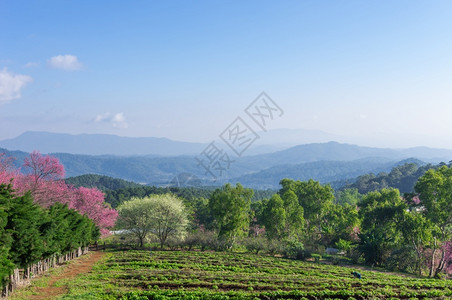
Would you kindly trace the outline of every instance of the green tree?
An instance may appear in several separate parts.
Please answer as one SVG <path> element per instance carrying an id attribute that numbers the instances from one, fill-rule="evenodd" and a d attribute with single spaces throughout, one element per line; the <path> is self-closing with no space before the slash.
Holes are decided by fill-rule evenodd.
<path id="1" fill-rule="evenodd" d="M 134 198 L 121 204 L 118 208 L 119 217 L 118 226 L 122 229 L 129 231 L 137 237 L 140 246 L 142 247 L 147 236 L 150 234 L 156 235 L 159 240 L 162 248 L 168 237 L 181 238 L 185 235 L 188 222 L 187 215 L 182 200 L 171 194 L 165 194 L 163 195 L 154 195 L 143 198 Z"/>
<path id="2" fill-rule="evenodd" d="M 275 194 L 269 200 L 263 212 L 265 229 L 267 236 L 272 239 L 272 238 L 281 239 L 284 235 L 284 231 L 286 227 L 286 212 L 284 207 L 284 203 L 279 195 Z"/>
<path id="3" fill-rule="evenodd" d="M 12 238 L 10 232 L 6 228 L 8 221 L 8 212 L 11 204 L 12 198 L 11 191 L 11 185 L 0 184 L 0 289 L 5 285 L 7 277 L 10 274 L 14 267 L 14 265 L 9 258 L 9 254 L 12 242 Z"/>
<path id="4" fill-rule="evenodd" d="M 304 212 L 303 208 L 299 203 L 298 199 L 296 195 L 293 191 L 289 190 L 284 193 L 282 197 L 284 203 L 284 207 L 286 214 L 286 223 L 285 230 L 286 234 L 289 239 L 295 238 L 300 239 L 302 235 L 304 227 L 305 222 L 304 217 Z"/>
<path id="5" fill-rule="evenodd" d="M 407 208 L 406 203 L 401 199 L 398 189 L 383 189 L 378 192 L 370 192 L 364 196 L 359 205 L 359 215 L 361 219 L 361 226 L 360 243 L 359 248 L 363 254 L 367 263 L 379 265 L 383 264 L 389 254 L 391 249 L 400 242 L 402 237 L 397 225 L 402 222 L 404 217 L 404 213 Z"/>
<path id="6" fill-rule="evenodd" d="M 165 194 L 163 195 L 153 196 L 154 204 L 153 210 L 154 214 L 153 219 L 155 223 L 154 233 L 156 234 L 160 242 L 161 248 L 163 248 L 163 246 L 169 237 L 179 239 L 183 239 L 185 236 L 188 223 L 187 215 L 182 200 L 171 194 Z"/>
<path id="7" fill-rule="evenodd" d="M 349 205 L 347 202 L 343 205 L 332 205 L 326 215 L 327 222 L 322 225 L 323 235 L 325 245 L 330 246 L 335 245 L 339 240 L 350 241 L 352 240 L 352 235 L 354 228 L 359 225 L 359 221 L 358 212 L 356 206 Z"/>
<path id="8" fill-rule="evenodd" d="M 421 202 L 423 215 L 432 225 L 433 250 L 430 262 L 430 276 L 436 276 L 444 269 L 446 261 L 446 248 L 441 246 L 452 238 L 452 170 L 445 165 L 436 170 L 430 168 L 418 181 L 415 186 L 415 190 L 418 194 Z M 440 251 L 440 259 L 436 264 L 435 260 L 437 251 Z"/>
<path id="9" fill-rule="evenodd" d="M 333 204 L 334 196 L 333 189 L 328 185 L 322 185 L 317 181 L 312 180 L 301 182 L 303 181 L 296 181 L 289 179 L 284 179 L 280 181 L 282 187 L 279 192 L 280 195 L 287 195 L 288 192 L 293 192 L 296 196 L 300 205 L 303 209 L 303 213 L 308 236 L 307 238 L 309 243 L 318 244 L 322 237 L 322 224 L 326 222 L 325 216 Z"/>
<path id="10" fill-rule="evenodd" d="M 336 204 L 344 205 L 345 204 L 349 204 L 353 206 L 356 206 L 361 199 L 362 197 L 357 188 L 349 188 L 339 191 L 337 191 L 335 196 L 336 198 Z"/>
<path id="11" fill-rule="evenodd" d="M 424 256 L 423 250 L 427 247 L 431 245 L 432 239 L 432 227 L 430 222 L 425 218 L 423 214 L 415 210 L 410 211 L 405 211 L 403 221 L 399 223 L 399 229 L 402 233 L 404 244 L 410 246 L 416 254 L 416 258 L 415 267 L 420 275 L 422 275 L 422 267 L 425 261 Z"/>
<path id="12" fill-rule="evenodd" d="M 242 185 L 238 184 L 234 187 L 229 184 L 225 184 L 221 189 L 216 189 L 212 194 L 209 200 L 209 209 L 213 218 L 213 228 L 218 230 L 218 237 L 227 241 L 231 247 L 237 237 L 243 235 L 248 231 L 250 215 L 250 202 L 254 192 L 250 189 L 245 189 Z"/>
<path id="13" fill-rule="evenodd" d="M 34 203 L 30 193 L 27 193 L 23 196 L 12 198 L 10 209 L 8 215 L 8 221 L 6 228 L 11 234 L 13 241 L 11 245 L 10 256 L 12 261 L 18 266 L 25 268 L 29 265 L 38 261 L 42 258 L 43 252 L 43 240 L 42 235 L 39 229 L 45 217 L 45 212 L 41 207 Z"/>

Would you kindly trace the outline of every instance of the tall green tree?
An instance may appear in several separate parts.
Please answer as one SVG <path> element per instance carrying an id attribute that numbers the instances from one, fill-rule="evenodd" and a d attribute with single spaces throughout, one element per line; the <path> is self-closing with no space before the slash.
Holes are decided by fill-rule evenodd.
<path id="1" fill-rule="evenodd" d="M 280 181 L 281 188 L 279 194 L 284 196 L 289 192 L 293 192 L 296 196 L 300 205 L 303 209 L 303 214 L 306 226 L 307 239 L 309 243 L 318 244 L 322 239 L 322 226 L 326 221 L 326 215 L 333 204 L 334 198 L 334 193 L 332 188 L 328 185 L 322 185 L 317 181 L 312 180 L 306 181 L 296 181 L 289 179 L 284 179 Z"/>
<path id="2" fill-rule="evenodd" d="M 287 220 L 286 219 L 286 211 L 284 207 L 284 203 L 279 195 L 275 194 L 269 200 L 264 210 L 263 214 L 263 218 L 265 227 L 266 236 L 272 239 L 274 238 L 279 239 L 283 238 L 284 236 L 286 225 Z"/>
<path id="3" fill-rule="evenodd" d="M 359 221 L 358 212 L 356 206 L 348 205 L 350 204 L 346 203 L 342 205 L 337 204 L 330 206 L 330 208 L 326 215 L 327 222 L 322 225 L 324 244 L 328 246 L 334 245 L 341 240 L 348 241 L 352 241 L 352 235 L 355 228 L 359 225 Z"/>
<path id="4" fill-rule="evenodd" d="M 181 238 L 185 235 L 188 222 L 187 215 L 182 200 L 171 194 L 165 194 L 163 195 L 154 195 L 143 198 L 134 198 L 121 204 L 118 208 L 119 215 L 118 226 L 122 229 L 129 231 L 137 237 L 140 246 L 142 247 L 146 238 L 151 234 L 155 235 L 159 240 L 162 248 L 169 237 Z"/>
<path id="5" fill-rule="evenodd" d="M 180 239 L 185 237 L 188 221 L 185 207 L 181 199 L 171 194 L 165 194 L 152 197 L 154 201 L 154 206 L 153 210 L 154 214 L 153 218 L 155 223 L 154 232 L 160 241 L 161 249 L 169 237 Z"/>
<path id="6" fill-rule="evenodd" d="M 43 253 L 43 241 L 42 234 L 39 229 L 45 217 L 45 212 L 41 207 L 34 203 L 30 193 L 26 193 L 24 196 L 16 197 L 12 200 L 8 216 L 8 220 L 6 228 L 11 234 L 13 242 L 12 241 L 10 254 L 11 260 L 18 266 L 24 268 L 31 264 L 41 260 Z"/>
<path id="7" fill-rule="evenodd" d="M 0 184 L 0 290 L 6 282 L 7 276 L 10 274 L 14 267 L 14 265 L 9 258 L 9 254 L 12 242 L 12 238 L 10 233 L 6 228 L 8 221 L 8 212 L 10 208 L 12 199 L 11 189 L 11 185 Z"/>
<path id="8" fill-rule="evenodd" d="M 238 184 L 234 187 L 229 184 L 225 184 L 221 189 L 216 189 L 212 194 L 209 200 L 209 209 L 213 218 L 213 228 L 218 230 L 218 237 L 227 241 L 232 245 L 238 236 L 245 235 L 248 231 L 249 223 L 251 198 L 253 197 L 253 191 L 250 189 L 245 189 L 242 185 Z"/>
<path id="9" fill-rule="evenodd" d="M 415 191 L 418 193 L 423 214 L 428 221 L 432 224 L 433 249 L 430 261 L 430 269 L 429 276 L 437 276 L 444 268 L 447 260 L 447 252 L 444 244 L 452 239 L 452 169 L 445 166 L 443 166 L 436 170 L 430 168 L 418 181 L 415 186 Z M 440 257 L 438 262 L 435 261 L 436 255 L 440 250 Z"/>
<path id="10" fill-rule="evenodd" d="M 346 189 L 338 191 L 337 191 L 335 195 L 336 199 L 336 204 L 345 205 L 343 204 L 348 204 L 354 206 L 356 206 L 361 199 L 362 197 L 357 188 L 346 188 Z"/>
<path id="11" fill-rule="evenodd" d="M 286 212 L 286 221 L 285 230 L 286 234 L 289 239 L 294 239 L 292 238 L 300 239 L 302 236 L 305 223 L 303 207 L 300 205 L 298 199 L 296 195 L 293 191 L 289 190 L 284 193 L 281 197 L 283 199 L 285 212 Z"/>
<path id="12" fill-rule="evenodd" d="M 404 213 L 407 208 L 406 203 L 401 199 L 398 189 L 382 189 L 381 191 L 375 192 L 370 192 L 364 196 L 359 205 L 359 215 L 361 219 L 361 226 L 360 243 L 359 248 L 363 254 L 367 263 L 369 264 L 382 265 L 392 249 L 401 241 L 402 237 L 397 225 L 402 222 L 404 217 Z"/>
<path id="13" fill-rule="evenodd" d="M 431 246 L 432 240 L 432 225 L 425 217 L 422 213 L 415 210 L 411 210 L 404 213 L 403 221 L 399 223 L 399 229 L 402 234 L 404 240 L 404 244 L 410 246 L 416 254 L 417 259 L 415 263 L 415 268 L 420 276 L 422 275 L 422 268 L 425 262 L 424 249 Z"/>

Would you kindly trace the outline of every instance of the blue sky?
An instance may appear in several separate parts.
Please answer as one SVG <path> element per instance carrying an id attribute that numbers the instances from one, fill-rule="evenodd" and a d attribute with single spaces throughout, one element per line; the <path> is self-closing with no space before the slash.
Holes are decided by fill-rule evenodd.
<path id="1" fill-rule="evenodd" d="M 273 121 L 270 128 L 299 128 L 321 130 L 369 145 L 399 147 L 420 145 L 452 148 L 452 1 L 128 1 L 0 1 L 0 139 L 10 138 L 30 130 L 72 133 L 109 133 L 124 136 L 163 136 L 179 140 L 207 142 L 217 137 L 262 91 L 266 91 L 285 112 L 282 118 Z"/>

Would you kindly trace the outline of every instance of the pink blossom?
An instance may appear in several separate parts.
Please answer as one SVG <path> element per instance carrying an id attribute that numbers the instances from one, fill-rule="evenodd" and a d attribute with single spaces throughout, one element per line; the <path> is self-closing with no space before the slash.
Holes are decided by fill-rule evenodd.
<path id="1" fill-rule="evenodd" d="M 24 173 L 19 172 L 11 167 L 10 160 L 5 158 L 4 154 L 0 154 L 0 183 L 9 183 L 12 177 L 14 189 L 18 195 L 22 195 L 30 191 L 35 202 L 40 205 L 47 208 L 56 203 L 61 203 L 65 204 L 91 219 L 99 228 L 103 236 L 108 235 L 109 231 L 108 229 L 114 226 L 118 215 L 117 211 L 111 208 L 109 204 L 105 202 L 104 194 L 96 188 L 75 188 L 66 184 L 63 179 L 65 173 L 64 168 L 57 158 L 48 155 L 43 156 L 37 151 L 33 151 L 28 158 L 25 159 L 23 167 Z"/>

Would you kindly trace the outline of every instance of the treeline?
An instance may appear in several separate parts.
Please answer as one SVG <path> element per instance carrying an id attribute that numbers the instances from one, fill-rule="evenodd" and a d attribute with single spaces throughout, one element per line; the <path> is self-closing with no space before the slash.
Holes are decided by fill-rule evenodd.
<path id="1" fill-rule="evenodd" d="M 20 196 L 15 195 L 12 185 L 0 184 L 0 288 L 4 297 L 22 280 L 25 280 L 46 270 L 56 264 L 82 254 L 88 245 L 99 238 L 100 234 L 99 230 L 92 220 L 63 204 L 57 203 L 47 208 L 34 203 L 31 193 Z M 19 269 L 24 269 L 20 273 Z"/>
<path id="2" fill-rule="evenodd" d="M 2 295 L 6 295 L 18 285 L 29 279 L 33 275 L 40 274 L 54 265 L 81 255 L 87 251 L 87 246 L 98 239 L 102 235 L 108 235 L 110 228 L 114 226 L 117 216 L 117 212 L 104 202 L 104 194 L 97 189 L 81 187 L 77 188 L 67 185 L 64 181 L 64 168 L 55 157 L 43 155 L 35 151 L 24 159 L 23 165 L 19 168 L 13 164 L 13 159 L 0 152 L 0 287 Z"/>
<path id="3" fill-rule="evenodd" d="M 8 157 L 3 153 L 0 153 L 0 184 L 12 184 L 17 196 L 24 195 L 29 192 L 32 196 L 35 203 L 45 208 L 49 207 L 56 203 L 62 203 L 84 215 L 92 219 L 99 228 L 102 235 L 108 235 L 110 228 L 114 226 L 117 215 L 117 212 L 106 203 L 104 197 L 104 193 L 96 188 L 76 187 L 66 184 L 63 178 L 65 174 L 64 167 L 57 158 L 47 155 L 41 155 L 38 151 L 34 151 L 29 156 L 24 159 L 23 165 L 19 168 L 13 165 L 14 158 Z"/>
<path id="4" fill-rule="evenodd" d="M 145 186 L 141 186 L 137 187 L 123 188 L 115 190 L 109 190 L 105 191 L 105 201 L 110 204 L 114 208 L 118 207 L 122 203 L 134 197 L 139 198 L 143 198 L 152 195 L 161 195 L 170 193 L 186 200 L 187 204 L 196 201 L 200 198 L 209 198 L 217 187 L 167 187 Z M 255 190 L 253 194 L 252 201 L 258 201 L 270 197 L 276 191 L 270 190 Z"/>
<path id="5" fill-rule="evenodd" d="M 92 174 L 79 175 L 81 176 L 70 177 L 65 179 L 66 184 L 72 185 L 77 188 L 80 187 L 92 188 L 96 188 L 102 191 L 123 189 L 128 188 L 136 188 L 141 186 L 140 184 L 133 182 L 117 178 L 113 178 L 108 176 Z"/>
<path id="6" fill-rule="evenodd" d="M 402 193 L 410 193 L 414 192 L 414 188 L 417 181 L 428 169 L 436 169 L 447 164 L 443 163 L 436 165 L 429 164 L 425 165 L 421 165 L 417 163 L 407 163 L 402 165 L 395 167 L 388 173 L 382 172 L 376 175 L 372 173 L 366 174 L 358 177 L 355 182 L 346 185 L 342 189 L 356 188 L 362 195 L 372 191 L 377 191 L 386 188 L 397 188 Z M 451 166 L 451 163 L 446 166 Z"/>
<path id="7" fill-rule="evenodd" d="M 185 201 L 185 211 L 188 216 L 189 224 L 186 237 L 180 232 L 171 238 L 171 234 L 160 240 L 162 246 L 193 248 L 220 250 L 226 250 L 236 247 L 243 247 L 256 252 L 264 251 L 270 254 L 278 253 L 290 258 L 303 259 L 310 257 L 318 258 L 326 253 L 342 253 L 349 262 L 360 263 L 440 278 L 445 273 L 452 273 L 452 169 L 444 166 L 436 169 L 430 169 L 417 180 L 414 188 L 415 192 L 401 195 L 398 189 L 386 188 L 361 195 L 356 188 L 336 192 L 328 185 L 323 185 L 314 180 L 302 181 L 284 179 L 280 181 L 281 188 L 269 198 L 252 202 L 253 190 L 245 188 L 239 184 L 235 186 L 228 184 L 214 191 L 207 197 L 196 198 L 191 201 Z M 142 233 L 138 226 L 149 229 L 153 226 L 131 220 L 130 216 L 139 214 L 121 215 L 122 208 L 132 203 L 126 202 L 120 206 L 119 224 L 128 219 L 127 233 Z M 171 219 L 165 220 L 165 215 L 159 215 L 159 222 L 166 225 Z M 141 213 L 145 210 L 137 204 L 136 211 Z M 150 235 L 155 234 L 156 230 L 149 230 Z"/>

